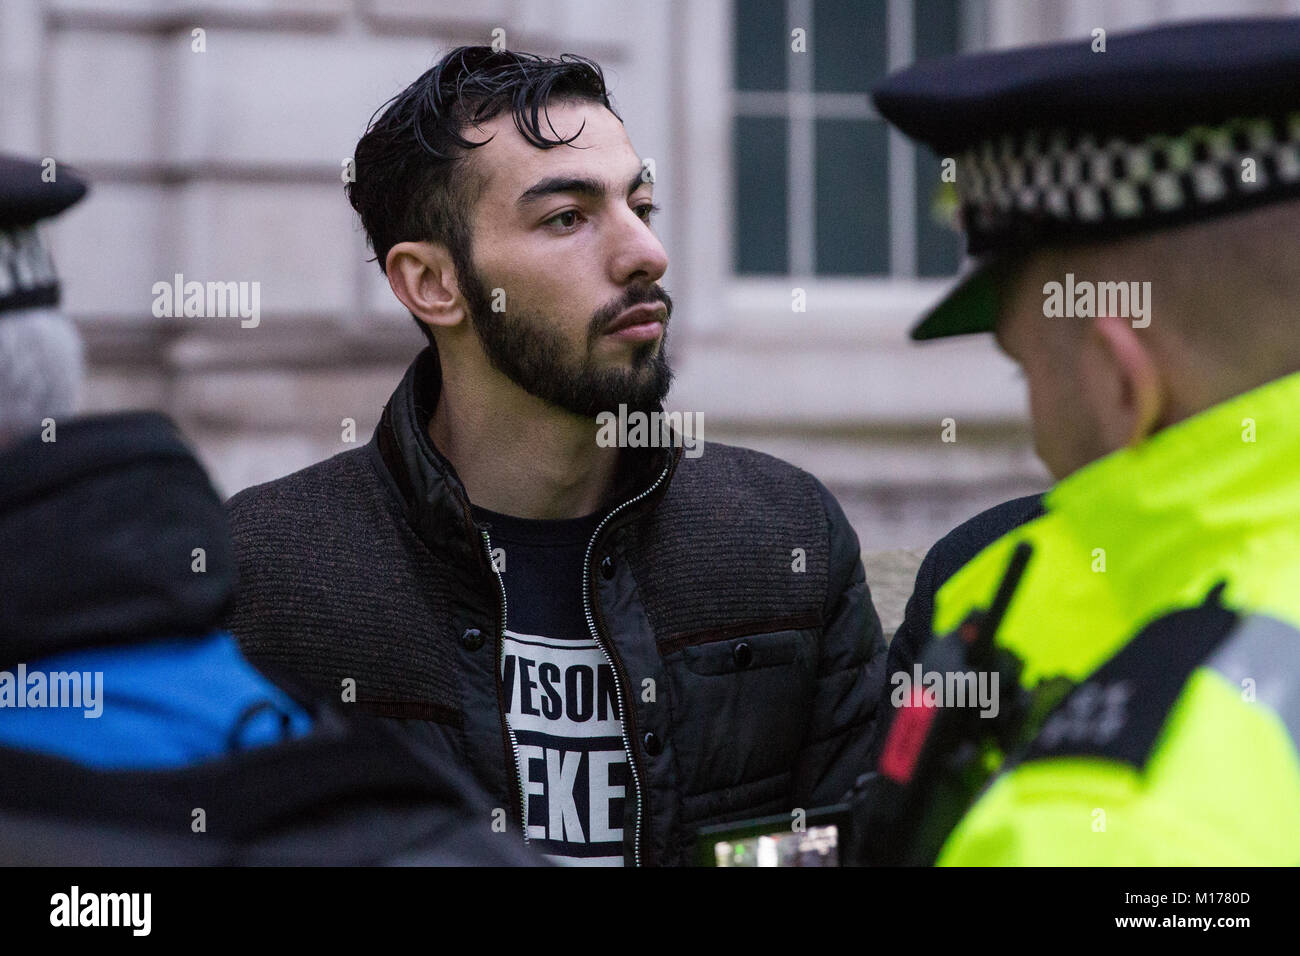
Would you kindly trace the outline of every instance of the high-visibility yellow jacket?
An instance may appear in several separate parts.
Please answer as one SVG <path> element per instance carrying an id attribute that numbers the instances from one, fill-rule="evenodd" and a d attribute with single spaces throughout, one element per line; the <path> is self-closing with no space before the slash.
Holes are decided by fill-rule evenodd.
<path id="1" fill-rule="evenodd" d="M 972 609 L 987 607 L 1017 542 L 1029 541 L 1035 550 L 996 638 L 1025 662 L 1021 682 L 1027 689 L 1060 675 L 1079 685 L 1046 722 L 1028 753 L 1008 758 L 942 846 L 940 865 L 1063 865 L 1300 864 L 1300 373 L 1238 396 L 1158 433 L 1139 445 L 1102 458 L 1061 481 L 1046 497 L 1047 514 L 993 543 L 945 584 L 936 599 L 935 633 L 948 634 Z M 1207 610 L 1207 594 L 1226 581 L 1220 600 L 1235 615 L 1231 626 L 1210 634 L 1226 615 Z"/>

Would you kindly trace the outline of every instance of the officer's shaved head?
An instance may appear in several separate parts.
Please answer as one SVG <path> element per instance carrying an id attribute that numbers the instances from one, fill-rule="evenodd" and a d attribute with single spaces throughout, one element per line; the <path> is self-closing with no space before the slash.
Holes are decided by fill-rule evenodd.
<path id="1" fill-rule="evenodd" d="M 1300 200 L 1291 200 L 1183 226 L 1103 241 L 1045 246 L 1025 255 L 1011 271 L 1005 285 L 998 326 L 998 341 L 1027 371 L 1039 454 L 1058 477 L 1149 433 L 1272 380 L 1300 370 Z M 1094 317 L 1045 315 L 1049 283 L 1065 284 L 1069 274 L 1077 288 L 1083 282 L 1150 283 L 1145 316 Z M 1153 421 L 1141 423 L 1132 377 L 1146 372 L 1152 373 L 1160 402 Z M 1128 434 L 1130 427 L 1141 427 L 1143 435 Z"/>
<path id="2" fill-rule="evenodd" d="M 1153 348 L 1191 350 L 1208 372 L 1215 371 L 1221 400 L 1300 369 L 1300 200 L 1294 200 L 1139 238 L 1129 244 L 1135 268 L 1149 269 L 1158 285 L 1155 289 L 1157 320 L 1151 325 Z M 1113 268 L 1122 268 L 1122 262 L 1112 250 L 1107 253 Z"/>

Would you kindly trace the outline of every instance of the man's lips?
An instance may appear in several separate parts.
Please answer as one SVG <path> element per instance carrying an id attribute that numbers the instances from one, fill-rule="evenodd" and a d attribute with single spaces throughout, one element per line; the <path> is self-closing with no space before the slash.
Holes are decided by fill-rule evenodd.
<path id="1" fill-rule="evenodd" d="M 621 313 L 604 331 L 603 335 L 610 335 L 627 340 L 649 340 L 659 336 L 666 321 L 666 307 L 661 303 L 644 303 L 630 308 Z"/>

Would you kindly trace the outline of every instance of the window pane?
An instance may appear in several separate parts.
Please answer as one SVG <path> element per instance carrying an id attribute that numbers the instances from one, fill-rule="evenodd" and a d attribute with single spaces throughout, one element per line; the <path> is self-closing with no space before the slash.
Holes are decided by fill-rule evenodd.
<path id="1" fill-rule="evenodd" d="M 822 275 L 888 274 L 890 247 L 887 192 L 888 176 L 887 128 L 882 121 L 822 119 L 816 122 L 816 272 Z"/>
<path id="2" fill-rule="evenodd" d="M 941 166 L 940 159 L 923 146 L 916 149 L 916 164 L 917 275 L 924 277 L 952 276 L 958 269 L 962 244 L 958 234 L 952 227 L 944 224 L 940 213 L 935 210 L 936 196 L 939 189 Z"/>
<path id="3" fill-rule="evenodd" d="M 770 273 L 785 274 L 788 270 L 787 207 L 787 126 L 785 118 L 763 117 L 736 117 L 733 129 L 733 167 L 735 171 L 735 231 L 736 268 L 739 273 Z"/>
<path id="4" fill-rule="evenodd" d="M 734 0 L 734 64 L 737 89 L 765 91 L 784 90 L 787 84 L 787 55 L 789 48 L 788 32 L 785 27 L 785 0 Z"/>
<path id="5" fill-rule="evenodd" d="M 886 28 L 887 0 L 816 0 L 813 5 L 813 22 L 810 32 L 814 74 L 814 90 L 818 92 L 865 92 L 886 74 L 887 57 Z"/>
<path id="6" fill-rule="evenodd" d="M 953 276 L 959 267 L 962 243 L 957 233 L 938 219 L 934 207 L 940 183 L 940 159 L 924 147 L 917 147 L 916 168 L 917 272 L 922 277 Z M 918 60 L 950 55 L 960 50 L 960 0 L 915 0 L 915 55 Z"/>
<path id="7" fill-rule="evenodd" d="M 914 33 L 915 59 L 920 60 L 940 56 L 950 55 L 958 51 L 960 43 L 960 0 L 914 0 Z"/>

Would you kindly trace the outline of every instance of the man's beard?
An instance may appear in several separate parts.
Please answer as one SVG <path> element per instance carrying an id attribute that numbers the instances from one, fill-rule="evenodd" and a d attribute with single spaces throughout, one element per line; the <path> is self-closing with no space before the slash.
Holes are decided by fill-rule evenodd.
<path id="1" fill-rule="evenodd" d="M 600 368 L 593 363 L 593 348 L 605 328 L 620 313 L 632 305 L 647 302 L 662 302 L 671 316 L 672 303 L 667 293 L 657 286 L 633 291 L 614 307 L 602 309 L 594 315 L 588 329 L 585 354 L 578 360 L 570 356 L 571 346 L 543 314 L 514 306 L 503 312 L 492 312 L 488 290 L 475 270 L 467 278 L 465 293 L 472 323 L 491 365 L 529 394 L 574 414 L 594 420 L 601 411 L 617 411 L 620 405 L 626 405 L 629 411 L 652 411 L 661 404 L 671 385 L 672 373 L 666 355 L 667 321 L 659 341 L 638 345 L 628 366 Z"/>

